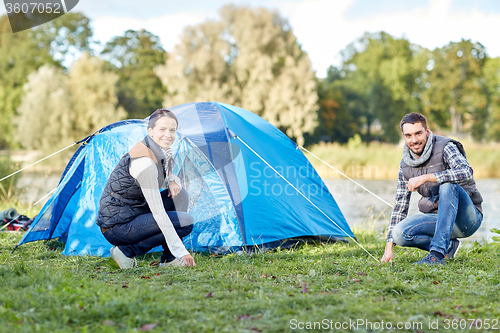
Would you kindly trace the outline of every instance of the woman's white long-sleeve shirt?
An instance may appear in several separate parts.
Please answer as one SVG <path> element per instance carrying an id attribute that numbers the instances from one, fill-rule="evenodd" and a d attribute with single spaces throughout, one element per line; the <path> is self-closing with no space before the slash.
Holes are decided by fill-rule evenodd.
<path id="1" fill-rule="evenodd" d="M 173 225 L 164 208 L 158 183 L 158 170 L 156 165 L 152 159 L 148 157 L 141 157 L 131 161 L 129 169 L 130 175 L 138 181 L 143 194 L 156 222 L 157 223 L 165 238 L 169 249 L 174 256 L 179 259 L 184 256 L 189 254 L 181 240 L 177 234 Z"/>

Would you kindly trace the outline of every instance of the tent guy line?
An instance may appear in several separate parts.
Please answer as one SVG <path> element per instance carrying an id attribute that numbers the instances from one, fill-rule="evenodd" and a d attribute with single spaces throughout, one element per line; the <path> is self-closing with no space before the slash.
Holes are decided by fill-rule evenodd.
<path id="1" fill-rule="evenodd" d="M 322 162 L 348 179 L 357 185 L 383 202 L 392 208 L 394 208 L 394 206 L 368 189 L 351 178 L 325 161 L 320 158 L 305 148 L 299 145 L 297 145 L 298 147 L 307 152 Z"/>
<path id="2" fill-rule="evenodd" d="M 72 144 L 56 152 L 29 165 L 7 176 L 1 179 L 0 178 L 0 182 L 28 168 L 53 156 L 79 143 L 80 142 L 73 142 Z"/>
<path id="3" fill-rule="evenodd" d="M 241 142 L 251 151 L 267 165 L 286 182 L 303 197 L 319 211 L 329 220 L 332 222 L 354 242 L 359 246 L 370 256 L 378 263 L 379 260 L 376 258 L 358 242 L 333 220 L 308 198 L 283 176 L 265 160 L 256 152 L 243 140 L 238 136 L 235 137 Z"/>

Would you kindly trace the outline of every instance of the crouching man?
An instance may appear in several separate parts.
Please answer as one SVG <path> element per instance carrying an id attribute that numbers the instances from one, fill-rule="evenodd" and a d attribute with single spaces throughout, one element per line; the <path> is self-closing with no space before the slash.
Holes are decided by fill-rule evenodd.
<path id="1" fill-rule="evenodd" d="M 442 136 L 434 135 L 427 126 L 427 119 L 419 113 L 411 113 L 404 116 L 400 123 L 400 127 L 406 144 L 403 149 L 403 156 L 400 166 L 396 193 L 395 204 L 388 229 L 387 242 L 381 262 L 389 262 L 394 258 L 393 245 L 416 247 L 429 252 L 427 256 L 415 264 L 445 264 L 445 258 L 450 259 L 455 256 L 460 245 L 458 238 L 464 238 L 473 235 L 480 226 L 483 218 L 481 204 L 483 200 L 473 179 L 473 171 L 467 160 L 463 147 L 458 141 Z M 422 197 L 418 204 L 419 209 L 423 214 L 407 217 L 411 194 L 416 190 Z"/>

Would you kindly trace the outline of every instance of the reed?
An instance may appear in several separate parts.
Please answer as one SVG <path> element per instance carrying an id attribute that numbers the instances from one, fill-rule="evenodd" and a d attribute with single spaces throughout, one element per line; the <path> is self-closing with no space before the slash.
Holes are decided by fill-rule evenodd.
<path id="1" fill-rule="evenodd" d="M 342 145 L 335 143 L 321 143 L 311 146 L 309 150 L 341 172 L 336 171 L 327 166 L 313 156 L 305 152 L 305 154 L 322 178 L 337 178 L 344 177 L 339 173 L 342 172 L 351 178 L 362 179 L 396 179 L 398 174 L 398 170 L 402 155 L 402 144 L 398 145 L 394 145 L 381 143 L 373 143 L 367 144 L 363 143 L 352 138 L 347 145 Z M 475 179 L 496 178 L 500 178 L 500 144 L 483 144 L 466 141 L 462 141 L 467 154 L 467 158 L 473 169 Z"/>

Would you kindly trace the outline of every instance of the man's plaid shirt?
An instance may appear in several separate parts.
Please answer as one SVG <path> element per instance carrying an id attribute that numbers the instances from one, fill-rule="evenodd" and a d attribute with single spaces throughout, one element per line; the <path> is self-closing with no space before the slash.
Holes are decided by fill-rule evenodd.
<path id="1" fill-rule="evenodd" d="M 447 170 L 433 174 L 438 182 L 439 183 L 465 181 L 473 178 L 473 171 L 465 157 L 460 152 L 457 147 L 453 142 L 449 142 L 444 148 L 443 153 L 443 159 Z M 391 216 L 391 220 L 388 227 L 387 241 L 393 241 L 392 236 L 392 231 L 395 225 L 407 217 L 411 194 L 407 187 L 408 181 L 404 176 L 400 165 L 395 201 L 395 205 Z"/>

